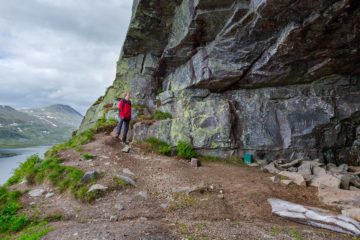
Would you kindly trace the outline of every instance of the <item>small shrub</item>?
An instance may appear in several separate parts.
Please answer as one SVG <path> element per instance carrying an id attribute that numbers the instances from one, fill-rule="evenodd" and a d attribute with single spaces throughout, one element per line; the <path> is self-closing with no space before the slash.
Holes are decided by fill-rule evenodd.
<path id="1" fill-rule="evenodd" d="M 95 157 L 95 156 L 89 153 L 86 153 L 82 155 L 83 158 L 87 160 L 90 159 L 94 159 Z"/>
<path id="2" fill-rule="evenodd" d="M 164 141 L 154 138 L 150 138 L 146 140 L 146 143 L 149 144 L 151 151 L 153 151 L 159 154 L 166 155 L 171 155 L 171 146 L 167 143 Z"/>
<path id="3" fill-rule="evenodd" d="M 190 159 L 197 156 L 196 152 L 193 149 L 191 145 L 184 141 L 179 141 L 177 145 L 177 156 L 181 157 L 182 158 Z"/>
<path id="4" fill-rule="evenodd" d="M 169 113 L 167 112 L 157 111 L 159 110 L 155 111 L 154 115 L 154 119 L 156 120 L 160 120 L 171 119 L 172 117 L 173 116 Z"/>

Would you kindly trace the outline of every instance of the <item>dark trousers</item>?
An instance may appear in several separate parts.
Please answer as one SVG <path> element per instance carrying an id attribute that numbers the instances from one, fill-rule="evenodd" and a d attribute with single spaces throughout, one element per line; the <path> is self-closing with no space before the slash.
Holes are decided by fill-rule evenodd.
<path id="1" fill-rule="evenodd" d="M 121 119 L 120 117 L 119 122 L 117 128 L 117 138 L 119 138 L 123 124 L 124 124 L 124 131 L 122 140 L 125 144 L 126 142 L 126 140 L 129 127 L 130 120 Z"/>

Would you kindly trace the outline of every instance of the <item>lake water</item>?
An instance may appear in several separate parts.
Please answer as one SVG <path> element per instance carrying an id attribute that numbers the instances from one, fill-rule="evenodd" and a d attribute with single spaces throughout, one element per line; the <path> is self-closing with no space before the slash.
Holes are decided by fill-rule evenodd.
<path id="1" fill-rule="evenodd" d="M 13 149 L 0 149 L 0 185 L 4 184 L 12 175 L 14 169 L 18 167 L 20 163 L 24 162 L 26 159 L 32 155 L 37 154 L 41 157 L 43 157 L 44 153 L 51 147 L 49 146 L 37 146 L 37 147 Z M 14 155 L 16 156 L 11 156 Z"/>

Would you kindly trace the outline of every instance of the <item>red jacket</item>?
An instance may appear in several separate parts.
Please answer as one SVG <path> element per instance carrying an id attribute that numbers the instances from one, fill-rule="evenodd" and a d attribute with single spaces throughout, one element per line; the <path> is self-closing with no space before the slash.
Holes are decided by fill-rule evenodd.
<path id="1" fill-rule="evenodd" d="M 118 105 L 119 111 L 119 115 L 121 119 L 130 120 L 131 120 L 131 101 L 126 101 L 125 99 L 121 99 Z"/>

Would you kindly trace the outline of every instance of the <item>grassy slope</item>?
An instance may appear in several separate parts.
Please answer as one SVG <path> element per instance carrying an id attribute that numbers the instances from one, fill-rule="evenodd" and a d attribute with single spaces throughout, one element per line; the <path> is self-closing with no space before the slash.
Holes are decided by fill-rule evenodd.
<path id="1" fill-rule="evenodd" d="M 51 148 L 45 155 L 45 159 L 41 159 L 39 156 L 35 155 L 29 158 L 16 169 L 13 175 L 4 186 L 0 187 L 0 239 L 7 240 L 39 240 L 52 229 L 48 224 L 47 219 L 43 219 L 36 216 L 28 216 L 21 213 L 22 205 L 21 200 L 22 192 L 9 190 L 9 187 L 18 183 L 25 179 L 31 184 L 40 184 L 47 180 L 61 192 L 69 191 L 79 200 L 85 202 L 91 202 L 97 198 L 100 193 L 96 192 L 88 193 L 88 189 L 96 180 L 86 183 L 82 183 L 81 180 L 84 174 L 82 170 L 72 167 L 62 165 L 62 160 L 56 156 L 61 151 L 73 148 L 76 149 L 81 148 L 81 145 L 88 143 L 94 139 L 94 134 L 99 131 L 108 128 L 113 128 L 117 123 L 113 120 L 107 121 L 101 118 L 97 123 L 95 127 L 71 138 L 66 142 Z"/>

